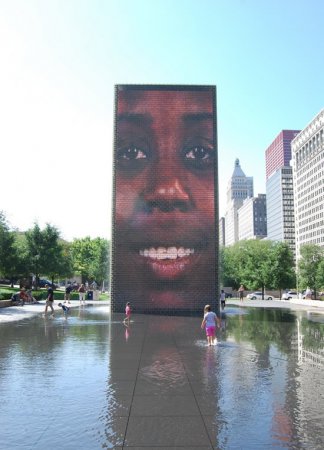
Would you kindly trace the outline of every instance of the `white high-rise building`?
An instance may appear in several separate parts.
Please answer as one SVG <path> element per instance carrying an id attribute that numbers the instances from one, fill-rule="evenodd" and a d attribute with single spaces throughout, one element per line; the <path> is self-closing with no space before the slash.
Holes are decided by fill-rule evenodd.
<path id="1" fill-rule="evenodd" d="M 249 197 L 253 197 L 253 177 L 247 177 L 242 170 L 238 159 L 235 159 L 234 171 L 230 180 L 229 181 L 227 191 L 227 204 L 225 216 L 225 245 L 228 246 L 233 244 L 239 240 L 238 223 L 238 210 L 242 205 L 244 200 Z"/>
<path id="2" fill-rule="evenodd" d="M 225 246 L 225 218 L 223 217 L 222 216 L 219 220 L 219 245 L 221 246 Z"/>
<path id="3" fill-rule="evenodd" d="M 239 240 L 250 239 L 264 239 L 267 235 L 267 227 L 266 194 L 258 194 L 258 197 L 251 197 L 244 200 L 242 206 L 238 210 L 238 220 L 239 236 Z"/>
<path id="4" fill-rule="evenodd" d="M 266 181 L 267 207 L 267 236 L 269 240 L 288 243 L 288 244 L 294 255 L 295 255 L 295 217 L 293 191 L 293 171 L 291 166 L 285 166 L 275 171 Z"/>
<path id="5" fill-rule="evenodd" d="M 324 247 L 324 108 L 319 113 L 298 135 L 291 143 L 294 183 L 295 218 L 296 234 L 296 253 L 297 261 L 300 256 L 300 247 L 304 244 L 312 243 Z"/>

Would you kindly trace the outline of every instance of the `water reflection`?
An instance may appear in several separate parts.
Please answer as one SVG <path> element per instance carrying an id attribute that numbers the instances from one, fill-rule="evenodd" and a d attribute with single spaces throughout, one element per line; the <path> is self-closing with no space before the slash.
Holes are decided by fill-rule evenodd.
<path id="1" fill-rule="evenodd" d="M 116 314 L 110 317 L 107 308 L 85 308 L 73 310 L 67 320 L 60 316 L 51 319 L 39 317 L 0 325 L 0 384 L 2 432 L 0 436 L 0 448 L 30 449 L 57 448 L 72 449 L 121 448 L 129 446 L 191 447 L 199 435 L 199 444 L 219 449 L 256 448 L 301 448 L 322 449 L 324 445 L 324 384 L 322 375 L 324 363 L 324 315 L 304 312 L 293 313 L 278 309 L 239 309 L 227 307 L 222 317 L 222 328 L 218 332 L 218 346 L 208 347 L 200 327 L 201 317 L 167 317 L 135 315 L 129 328 L 122 324 L 123 315 Z M 29 418 L 17 432 L 17 417 Z"/>

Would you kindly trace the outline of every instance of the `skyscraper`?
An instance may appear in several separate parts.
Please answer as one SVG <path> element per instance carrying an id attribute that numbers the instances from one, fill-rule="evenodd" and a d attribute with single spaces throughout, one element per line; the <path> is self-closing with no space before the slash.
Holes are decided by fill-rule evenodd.
<path id="1" fill-rule="evenodd" d="M 247 177 L 241 168 L 239 161 L 239 159 L 236 159 L 232 176 L 229 181 L 227 191 L 227 203 L 225 217 L 225 245 L 228 246 L 233 244 L 239 240 L 238 229 L 238 210 L 242 205 L 244 200 L 249 197 L 253 197 L 253 177 Z"/>
<path id="2" fill-rule="evenodd" d="M 287 242 L 295 256 L 295 235 L 294 212 L 293 184 L 292 173 L 292 169 L 290 165 L 291 155 L 291 140 L 298 135 L 299 130 L 282 130 L 266 150 L 265 152 L 266 166 L 266 184 L 267 206 L 267 235 L 270 240 L 282 242 Z"/>
<path id="3" fill-rule="evenodd" d="M 300 247 L 304 244 L 312 243 L 324 247 L 324 108 L 318 114 L 298 135 L 292 142 L 292 155 L 294 179 L 294 188 L 296 231 L 296 255 L 298 260 L 300 253 Z"/>
<path id="4" fill-rule="evenodd" d="M 266 182 L 267 202 L 267 235 L 269 240 L 280 242 L 287 242 L 295 257 L 295 216 L 294 209 L 293 186 L 293 172 L 291 166 L 285 166 L 275 171 Z"/>
<path id="5" fill-rule="evenodd" d="M 266 150 L 265 154 L 266 162 L 266 180 L 270 177 L 272 173 L 281 168 L 285 166 L 289 166 L 291 158 L 291 141 L 296 137 L 300 130 L 282 130 Z"/>
<path id="6" fill-rule="evenodd" d="M 258 194 L 258 197 L 250 197 L 244 200 L 242 206 L 238 210 L 239 236 L 239 240 L 254 239 L 264 239 L 267 235 L 267 225 L 266 202 L 266 194 Z"/>

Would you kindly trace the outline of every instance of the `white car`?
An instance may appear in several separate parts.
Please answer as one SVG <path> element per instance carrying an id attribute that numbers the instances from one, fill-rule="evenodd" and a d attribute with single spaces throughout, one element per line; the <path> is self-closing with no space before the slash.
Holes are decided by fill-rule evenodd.
<path id="1" fill-rule="evenodd" d="M 258 300 L 256 299 L 262 300 L 262 293 L 261 291 L 257 291 L 247 295 L 246 297 L 249 299 L 254 300 Z M 264 299 L 267 300 L 273 300 L 273 297 L 266 294 L 264 294 Z"/>
<path id="2" fill-rule="evenodd" d="M 286 300 L 297 299 L 299 298 L 299 294 L 295 291 L 289 291 L 282 294 L 282 300 Z"/>

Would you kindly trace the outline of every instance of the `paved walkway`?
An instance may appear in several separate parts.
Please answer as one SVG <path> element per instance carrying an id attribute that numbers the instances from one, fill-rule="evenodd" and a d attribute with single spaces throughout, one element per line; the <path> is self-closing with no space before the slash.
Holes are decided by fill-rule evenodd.
<path id="1" fill-rule="evenodd" d="M 273 299 L 275 300 L 252 300 L 244 298 L 243 302 L 238 299 L 231 298 L 226 300 L 226 305 L 230 305 L 244 307 L 257 307 L 280 308 L 285 308 L 295 310 L 313 310 L 319 311 L 324 310 L 324 301 L 314 300 L 299 299 L 285 300 Z"/>

